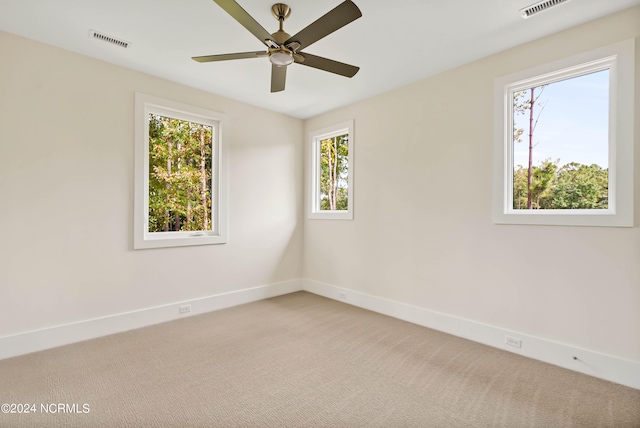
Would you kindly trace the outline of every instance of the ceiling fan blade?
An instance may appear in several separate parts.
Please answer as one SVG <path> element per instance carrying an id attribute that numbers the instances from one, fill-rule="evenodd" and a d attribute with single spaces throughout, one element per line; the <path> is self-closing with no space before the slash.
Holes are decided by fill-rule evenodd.
<path id="1" fill-rule="evenodd" d="M 285 43 L 286 46 L 291 42 L 298 42 L 300 45 L 299 49 L 303 49 L 308 46 L 362 16 L 362 14 L 358 7 L 350 0 L 346 0 L 335 8 L 293 36 L 288 39 Z"/>
<path id="2" fill-rule="evenodd" d="M 279 92 L 285 89 L 286 74 L 287 66 L 277 66 L 273 64 L 272 65 L 271 88 L 271 92 Z"/>
<path id="3" fill-rule="evenodd" d="M 321 57 L 306 53 L 301 53 L 293 57 L 296 63 L 307 66 L 326 71 L 351 78 L 359 71 L 359 67 Z M 299 58 L 301 55 L 304 59 L 303 60 Z"/>
<path id="4" fill-rule="evenodd" d="M 237 3 L 233 0 L 213 0 L 230 15 L 264 44 L 266 40 L 272 40 L 272 36 L 250 15 Z"/>
<path id="5" fill-rule="evenodd" d="M 201 56 L 192 57 L 192 59 L 198 62 L 204 63 L 209 62 L 222 61 L 239 59 L 256 58 L 265 56 L 269 55 L 267 51 L 257 51 L 253 52 L 249 52 L 228 54 L 211 55 Z"/>

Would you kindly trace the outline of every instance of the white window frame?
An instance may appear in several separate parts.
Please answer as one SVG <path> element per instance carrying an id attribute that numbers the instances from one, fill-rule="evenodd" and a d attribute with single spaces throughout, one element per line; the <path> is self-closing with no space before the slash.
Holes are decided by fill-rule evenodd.
<path id="1" fill-rule="evenodd" d="M 226 152 L 225 148 L 226 136 L 226 115 L 211 110 L 191 106 L 149 95 L 135 93 L 135 150 L 134 159 L 135 163 L 134 194 L 134 249 L 141 249 L 216 244 L 227 243 L 227 213 Z M 149 178 L 149 114 L 155 114 L 187 121 L 201 123 L 212 127 L 212 201 L 212 231 L 159 232 L 148 232 Z"/>
<path id="2" fill-rule="evenodd" d="M 354 149 L 355 145 L 354 126 L 354 121 L 350 120 L 332 126 L 313 131 L 309 133 L 310 145 L 310 162 L 309 169 L 310 173 L 309 182 L 309 192 L 308 217 L 311 219 L 334 219 L 353 220 L 354 188 L 353 189 L 354 176 Z M 320 210 L 320 176 L 321 172 L 320 163 L 321 159 L 320 152 L 320 141 L 344 134 L 348 135 L 348 188 L 347 192 L 348 198 L 348 206 L 347 210 Z"/>
<path id="3" fill-rule="evenodd" d="M 631 39 L 496 79 L 494 86 L 494 126 L 495 140 L 493 221 L 498 224 L 566 225 L 571 226 L 610 226 L 633 227 L 633 160 L 634 138 L 634 90 L 635 40 Z M 587 74 L 606 69 L 610 70 L 609 103 L 609 203 L 607 209 L 563 209 L 519 210 L 513 209 L 513 92 Z"/>

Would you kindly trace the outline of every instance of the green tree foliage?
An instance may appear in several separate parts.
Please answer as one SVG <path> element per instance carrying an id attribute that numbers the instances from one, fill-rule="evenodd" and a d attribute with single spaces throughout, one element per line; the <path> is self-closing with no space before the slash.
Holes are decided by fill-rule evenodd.
<path id="1" fill-rule="evenodd" d="M 546 199 L 551 191 L 557 169 L 557 162 L 552 162 L 549 160 L 545 160 L 538 166 L 532 166 L 531 171 L 530 187 L 528 184 L 529 180 L 529 168 L 525 168 L 519 165 L 514 172 L 514 209 L 523 209 L 528 208 L 529 200 L 531 201 L 531 209 L 537 209 L 542 208 Z M 529 188 L 530 190 L 530 199 L 529 196 Z"/>
<path id="2" fill-rule="evenodd" d="M 556 209 L 604 209 L 608 208 L 608 169 L 603 169 L 599 166 L 594 164 L 589 166 L 573 162 L 563 166 L 558 171 L 550 201 L 551 205 Z"/>
<path id="3" fill-rule="evenodd" d="M 348 134 L 325 139 L 320 142 L 321 159 L 320 196 L 320 210 L 348 210 L 348 172 L 349 168 L 348 161 Z"/>
<path id="4" fill-rule="evenodd" d="M 552 162 L 548 159 L 533 167 L 531 191 L 533 201 L 531 209 L 608 209 L 608 170 L 594 164 L 589 166 L 573 162 L 560 167 L 558 165 L 559 161 Z M 519 165 L 514 171 L 513 198 L 513 209 L 527 209 L 527 190 L 528 168 Z"/>
<path id="5" fill-rule="evenodd" d="M 205 125 L 151 114 L 149 118 L 149 232 L 192 231 L 211 230 L 212 145 L 212 128 Z"/>

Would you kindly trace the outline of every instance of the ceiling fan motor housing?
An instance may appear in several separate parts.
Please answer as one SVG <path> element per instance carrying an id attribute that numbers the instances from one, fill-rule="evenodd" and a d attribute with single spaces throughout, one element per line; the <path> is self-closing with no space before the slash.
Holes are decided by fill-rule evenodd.
<path id="1" fill-rule="evenodd" d="M 273 39 L 279 44 L 281 45 L 291 37 L 289 34 L 282 30 L 278 30 L 278 31 L 272 34 Z"/>

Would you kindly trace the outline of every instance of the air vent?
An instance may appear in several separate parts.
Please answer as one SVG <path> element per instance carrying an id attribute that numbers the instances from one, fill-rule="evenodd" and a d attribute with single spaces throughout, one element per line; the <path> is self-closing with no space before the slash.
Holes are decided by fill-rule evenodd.
<path id="1" fill-rule="evenodd" d="M 546 10 L 550 8 L 569 1 L 570 0 L 544 0 L 520 10 L 523 18 L 528 18 L 536 14 Z"/>
<path id="2" fill-rule="evenodd" d="M 89 35 L 90 37 L 104 41 L 121 47 L 126 48 L 130 45 L 130 42 L 123 41 L 111 36 L 106 35 L 98 32 L 94 30 L 90 30 Z"/>

